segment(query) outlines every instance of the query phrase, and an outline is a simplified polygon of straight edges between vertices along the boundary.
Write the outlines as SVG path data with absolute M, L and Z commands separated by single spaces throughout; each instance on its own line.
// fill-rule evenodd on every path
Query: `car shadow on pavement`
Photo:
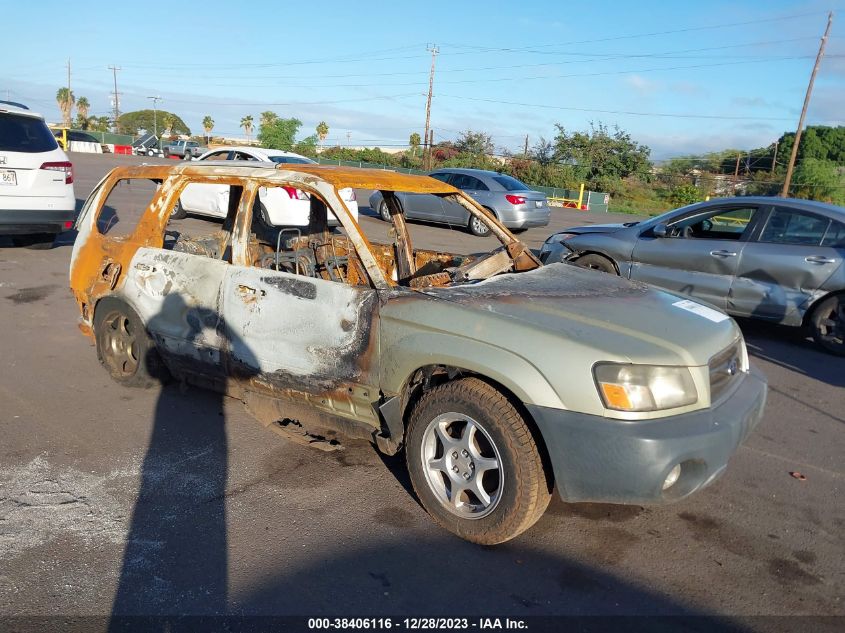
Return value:
M 156 404 L 152 430 L 140 471 L 140 486 L 131 518 L 119 581 L 112 608 L 109 631 L 142 630 L 144 625 L 128 616 L 224 615 L 227 609 L 228 551 L 225 497 L 228 472 L 228 447 L 225 426 L 225 380 L 220 374 L 219 391 L 199 390 L 187 397 L 182 385 L 163 380 Z M 236 338 L 216 312 L 186 305 L 182 296 L 171 294 L 166 296 L 162 309 L 148 324 L 150 332 L 172 331 L 181 327 L 187 328 L 194 359 L 206 358 L 220 368 L 219 347 L 208 343 L 216 338 L 231 345 Z M 257 368 L 257 359 L 242 358 L 238 366 L 239 375 L 248 376 L 251 371 L 240 365 Z M 155 363 L 158 352 L 150 351 Z
M 736 318 L 743 332 L 750 356 L 762 359 L 807 377 L 838 387 L 845 387 L 845 358 L 838 357 L 824 351 L 811 339 L 803 328 L 789 327 L 752 319 Z

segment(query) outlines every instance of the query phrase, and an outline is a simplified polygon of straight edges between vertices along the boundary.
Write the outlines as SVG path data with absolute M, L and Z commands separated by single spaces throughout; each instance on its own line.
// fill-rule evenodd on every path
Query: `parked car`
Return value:
M 101 148 L 100 140 L 88 133 L 66 128 L 54 128 L 52 131 L 60 147 L 65 151 L 74 151 L 74 148 L 69 143 L 90 143 L 96 146 L 94 149 Z
M 292 188 L 284 189 L 274 189 L 260 192 L 260 199 L 271 223 L 277 226 L 307 226 L 310 208 L 310 199 L 307 192 Z M 230 188 L 226 185 L 190 184 L 181 195 L 180 207 L 177 211 L 177 217 L 183 217 L 188 213 L 223 218 L 227 211 L 227 196 Z M 218 161 L 222 160 L 264 162 L 279 165 L 316 164 L 316 162 L 304 156 L 291 152 L 263 148 L 230 146 L 217 148 L 207 152 L 199 157 L 199 161 Z M 356 194 L 352 188 L 343 188 L 341 192 L 341 196 L 354 218 L 358 219 L 358 206 Z M 334 214 L 330 213 L 329 226 L 339 226 L 339 221 Z
M 542 248 L 540 256 L 545 263 L 563 261 L 649 283 L 705 301 L 735 316 L 756 318 L 791 326 L 807 326 L 820 346 L 833 354 L 845 355 L 845 208 L 804 200 L 767 197 L 717 198 L 674 210 L 645 221 L 571 228 L 550 236 Z
M 436 179 L 381 171 L 302 164 L 282 169 L 235 162 L 115 168 L 93 191 L 82 209 L 70 267 L 70 284 L 81 315 L 80 329 L 92 337 L 102 364 L 119 384 L 150 387 L 170 375 L 240 398 L 260 421 L 294 441 L 334 450 L 347 438 L 365 438 L 390 455 L 403 448 L 412 484 L 423 506 L 441 526 L 470 541 L 492 545 L 515 537 L 540 519 L 555 485 L 564 500 L 659 504 L 683 498 L 713 482 L 761 417 L 766 396 L 766 380 L 751 367 L 740 331 L 733 320 L 714 309 L 647 286 L 561 264 L 546 266 L 471 197 Z M 486 225 L 501 245 L 487 254 L 466 255 L 413 248 L 396 192 L 435 195 L 462 206 Z M 197 233 L 170 214 L 186 185 L 222 180 L 231 185 L 227 218 Z M 257 192 L 262 188 L 294 188 L 309 192 L 312 212 L 308 228 L 269 232 Z M 367 239 L 340 197 L 345 187 L 380 190 L 393 224 L 390 244 Z M 326 231 L 328 208 L 339 218 L 346 235 Z M 149 202 L 138 205 L 145 182 Z M 120 201 L 123 188 L 133 194 Z
M 451 185 L 465 192 L 490 212 L 505 226 L 516 231 L 549 225 L 550 211 L 546 195 L 532 190 L 526 185 L 510 176 L 492 171 L 473 169 L 444 169 L 430 173 L 431 177 Z M 490 233 L 486 225 L 460 205 L 451 203 L 435 196 L 423 194 L 400 194 L 400 201 L 406 218 L 436 222 L 466 228 L 476 236 L 485 236 Z M 377 190 L 370 197 L 369 204 L 385 221 L 389 221 L 389 212 L 380 194 Z
M 168 143 L 163 146 L 162 151 L 165 158 L 172 156 L 180 157 L 186 160 L 199 157 L 208 149 L 200 146 L 198 142 L 189 140 L 175 140 Z
M 11 235 L 14 244 L 40 248 L 50 248 L 57 234 L 71 227 L 74 219 L 76 202 L 74 193 L 72 164 L 41 116 L 18 104 L 0 102 L 0 235 Z

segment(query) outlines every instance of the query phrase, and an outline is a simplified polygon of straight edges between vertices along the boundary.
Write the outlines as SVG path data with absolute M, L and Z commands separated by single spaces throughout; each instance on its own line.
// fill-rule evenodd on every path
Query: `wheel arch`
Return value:
M 566 261 L 574 262 L 583 257 L 589 255 L 593 255 L 601 257 L 610 261 L 614 268 L 617 274 L 621 276 L 619 265 L 615 259 L 605 253 L 595 250 L 582 250 L 584 251 L 579 251 L 570 259 Z
M 802 327 L 806 328 L 811 325 L 811 321 L 815 312 L 822 303 L 833 296 L 845 296 L 845 289 L 838 289 L 840 290 L 831 291 L 824 294 L 815 299 L 805 311 L 802 320 Z

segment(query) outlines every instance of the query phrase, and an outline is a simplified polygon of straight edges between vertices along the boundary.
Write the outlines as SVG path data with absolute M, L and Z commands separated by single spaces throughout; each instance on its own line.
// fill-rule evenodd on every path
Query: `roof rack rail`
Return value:
M 28 110 L 29 110 L 29 107 L 23 104 L 17 102 L 2 100 L 0 100 L 0 104 L 4 104 L 13 106 Z

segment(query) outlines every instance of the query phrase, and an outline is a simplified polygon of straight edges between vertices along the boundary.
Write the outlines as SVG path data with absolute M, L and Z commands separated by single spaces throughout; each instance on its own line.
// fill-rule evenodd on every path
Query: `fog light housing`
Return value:
M 677 482 L 680 476 L 681 472 L 681 464 L 676 464 L 671 470 L 664 481 L 662 487 L 663 491 L 667 490 Z

